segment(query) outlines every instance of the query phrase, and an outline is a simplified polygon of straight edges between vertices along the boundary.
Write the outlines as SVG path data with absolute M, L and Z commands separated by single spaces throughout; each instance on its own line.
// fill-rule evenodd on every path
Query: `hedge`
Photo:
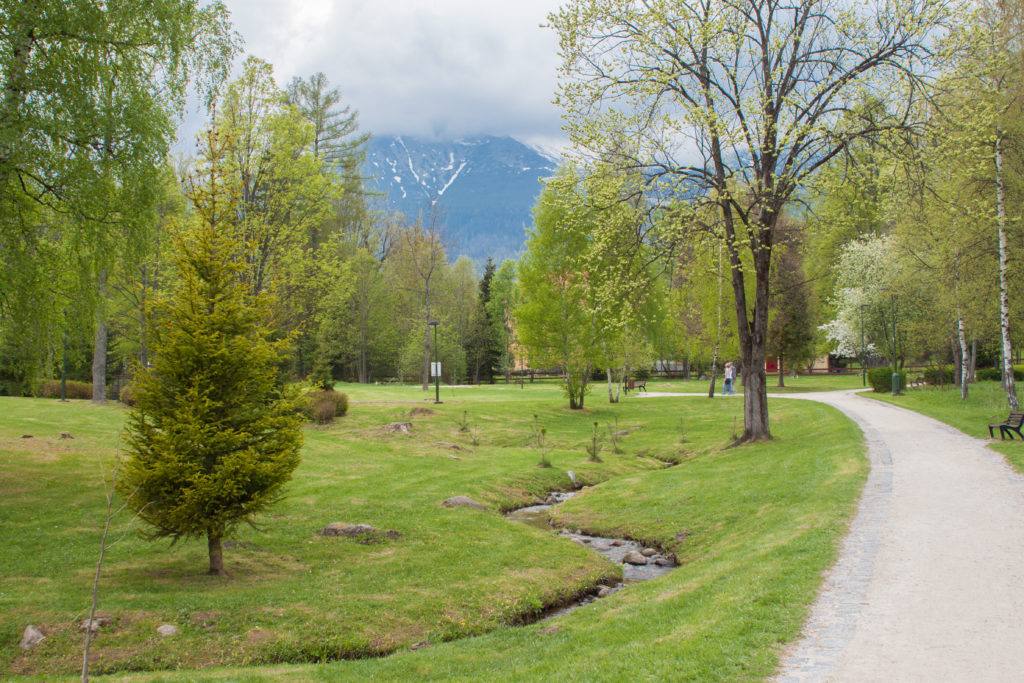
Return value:
M 887 392 L 891 392 L 892 387 L 891 378 L 894 371 L 888 367 L 881 367 L 879 368 L 870 368 L 867 373 L 867 380 L 875 392 L 882 393 Z M 900 390 L 906 389 L 906 371 L 900 371 Z
M 91 382 L 72 381 L 68 380 L 66 383 L 66 398 L 71 399 L 92 399 L 92 392 L 93 390 Z M 40 387 L 40 397 L 45 398 L 55 398 L 59 399 L 61 396 L 61 380 L 45 380 Z
M 1002 377 L 1002 373 L 1000 368 L 978 368 L 975 373 L 976 381 L 1001 381 Z M 1017 365 L 1013 367 L 1013 372 L 1015 381 L 1024 381 L 1024 366 Z

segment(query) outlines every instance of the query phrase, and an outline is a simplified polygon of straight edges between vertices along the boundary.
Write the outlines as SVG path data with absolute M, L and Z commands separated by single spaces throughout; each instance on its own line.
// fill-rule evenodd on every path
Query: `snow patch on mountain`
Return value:
M 365 168 L 372 189 L 381 194 L 386 209 L 403 213 L 411 220 L 434 209 L 440 217 L 447 241 L 453 245 L 449 258 L 465 253 L 479 264 L 490 255 L 497 260 L 515 256 L 522 250 L 528 226 L 532 225 L 532 208 L 542 188 L 541 181 L 554 175 L 561 154 L 553 145 L 527 144 L 509 137 L 483 136 L 450 140 L 428 140 L 404 136 L 373 138 L 368 146 Z

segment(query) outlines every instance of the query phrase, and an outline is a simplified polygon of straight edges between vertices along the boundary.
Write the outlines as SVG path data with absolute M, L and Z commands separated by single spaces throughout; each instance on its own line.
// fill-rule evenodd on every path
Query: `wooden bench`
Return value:
M 990 437 L 994 439 L 994 428 L 999 427 L 1001 439 L 1005 440 L 1007 434 L 1013 440 L 1012 432 L 1016 432 L 1021 439 L 1024 440 L 1024 435 L 1021 430 L 1024 425 L 1024 411 L 1012 411 L 1004 423 L 991 423 L 987 425 L 990 433 Z
M 627 396 L 629 391 L 633 390 L 644 391 L 646 392 L 646 380 L 632 380 L 627 380 L 624 388 Z

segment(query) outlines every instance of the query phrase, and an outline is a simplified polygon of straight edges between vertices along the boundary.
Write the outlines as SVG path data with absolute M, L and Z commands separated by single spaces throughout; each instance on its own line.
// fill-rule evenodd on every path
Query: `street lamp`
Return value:
M 435 381 L 435 404 L 440 404 L 439 395 L 439 385 L 440 365 L 437 360 L 438 356 L 437 343 L 437 327 L 440 323 L 437 321 L 429 321 L 428 325 L 434 328 L 434 361 L 432 369 L 434 371 Z

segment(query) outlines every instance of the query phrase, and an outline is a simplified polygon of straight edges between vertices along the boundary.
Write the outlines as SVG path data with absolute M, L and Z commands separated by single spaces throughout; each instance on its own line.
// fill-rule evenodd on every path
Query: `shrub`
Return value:
M 974 371 L 974 379 L 980 382 L 999 382 L 1003 381 L 1003 373 L 1002 368 L 979 368 Z M 1019 382 L 1024 382 L 1024 365 L 1013 365 L 1013 380 Z
M 633 378 L 636 380 L 643 381 L 649 379 L 651 374 L 649 367 L 644 366 L 636 369 L 632 372 Z
M 879 368 L 870 368 L 867 373 L 867 379 L 874 391 L 879 393 L 890 392 L 892 388 L 891 379 L 893 371 L 890 367 L 881 367 Z M 901 390 L 906 388 L 906 371 L 900 371 L 900 386 Z
M 133 385 L 128 384 L 121 388 L 118 399 L 123 404 L 130 407 L 135 405 L 136 401 L 136 393 Z
M 975 377 L 977 381 L 1001 381 L 1001 372 L 999 368 L 976 368 Z
M 69 399 L 92 399 L 92 384 L 87 382 L 73 381 L 70 380 L 66 382 L 66 397 Z M 40 396 L 44 398 L 61 398 L 61 380 L 45 380 L 40 387 Z
M 321 402 L 326 401 L 332 404 L 334 412 L 330 418 L 343 416 L 347 413 L 348 403 L 348 398 L 346 394 L 332 390 L 330 391 L 316 391 L 310 392 L 303 397 L 300 406 L 301 412 L 309 419 L 319 422 L 317 415 L 318 406 Z
M 925 369 L 923 373 L 924 381 L 929 385 L 937 385 L 950 384 L 955 381 L 953 366 L 949 365 L 938 366 Z
M 335 404 L 332 400 L 325 398 L 315 401 L 312 411 L 312 419 L 318 424 L 322 425 L 330 423 L 335 418 Z

